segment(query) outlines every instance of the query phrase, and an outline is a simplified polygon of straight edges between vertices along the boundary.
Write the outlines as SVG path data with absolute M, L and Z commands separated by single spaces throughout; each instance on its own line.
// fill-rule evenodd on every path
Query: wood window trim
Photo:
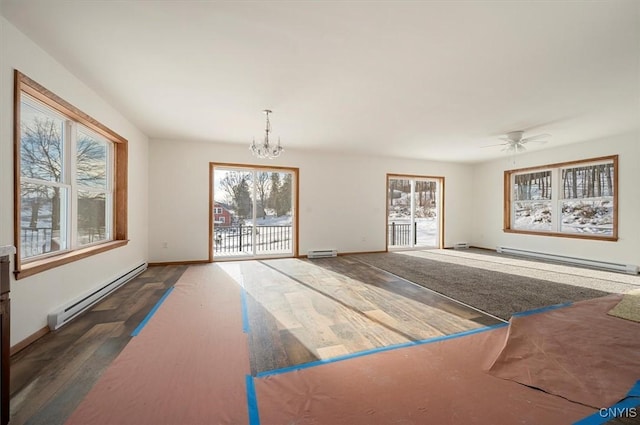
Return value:
M 128 241 L 128 141 L 124 138 L 19 71 L 14 69 L 14 224 L 14 244 L 17 248 L 15 256 L 15 278 L 20 279 L 66 264 L 119 247 L 127 245 Z M 103 243 L 70 251 L 66 251 L 50 257 L 30 261 L 23 264 L 20 257 L 20 202 L 21 198 L 20 185 L 20 151 L 21 119 L 20 115 L 21 95 L 24 92 L 73 120 L 89 128 L 114 143 L 114 155 L 113 176 L 114 180 L 113 203 L 113 239 Z
M 22 265 L 19 270 L 14 271 L 17 280 L 66 264 L 94 255 L 127 245 L 128 240 L 113 240 L 97 245 L 66 252 L 55 256 L 39 260 L 31 261 Z
M 618 194 L 619 190 L 618 181 L 618 155 L 610 155 L 580 160 L 570 161 L 509 170 L 504 171 L 503 231 L 505 233 L 566 238 L 603 241 L 612 241 L 614 242 L 618 240 Z M 602 161 L 612 161 L 614 166 L 613 185 L 614 189 L 613 224 L 613 234 L 609 236 L 588 235 L 559 232 L 520 230 L 511 228 L 511 176 L 516 173 L 556 168 L 561 168 L 573 165 L 592 163 Z

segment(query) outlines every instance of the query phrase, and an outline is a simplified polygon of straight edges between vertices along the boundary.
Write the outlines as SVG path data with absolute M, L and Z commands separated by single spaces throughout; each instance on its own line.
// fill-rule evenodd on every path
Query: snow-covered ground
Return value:
M 256 218 L 256 226 L 279 226 L 292 225 L 292 215 L 284 215 L 279 217 L 272 215 L 267 214 L 264 218 Z M 252 226 L 252 219 L 245 219 L 243 225 Z
M 613 202 L 607 199 L 603 200 L 563 200 L 560 231 L 564 232 L 594 234 L 605 236 L 613 234 Z M 534 202 L 515 202 L 514 229 L 540 231 L 554 231 L 552 220 L 551 201 L 536 201 Z

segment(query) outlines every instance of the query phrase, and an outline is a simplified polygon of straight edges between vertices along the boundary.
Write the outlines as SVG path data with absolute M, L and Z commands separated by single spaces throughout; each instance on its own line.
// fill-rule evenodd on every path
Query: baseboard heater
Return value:
M 126 273 L 103 285 L 75 299 L 65 306 L 59 308 L 48 315 L 48 325 L 51 330 L 56 330 L 115 290 L 134 278 L 143 272 L 148 268 L 146 262 L 135 267 Z
M 500 253 L 523 256 L 543 259 L 566 263 L 591 267 L 611 271 L 622 272 L 630 274 L 638 274 L 639 269 L 637 265 L 624 264 L 586 259 L 559 255 L 505 247 L 497 247 L 496 251 Z
M 320 258 L 336 257 L 337 255 L 337 250 L 333 250 L 329 249 L 330 250 L 309 250 L 308 253 L 307 257 L 311 259 Z

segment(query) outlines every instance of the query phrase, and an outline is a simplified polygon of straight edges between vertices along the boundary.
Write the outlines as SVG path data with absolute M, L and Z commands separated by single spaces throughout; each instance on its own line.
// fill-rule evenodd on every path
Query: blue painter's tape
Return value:
M 627 394 L 627 397 L 640 397 L 640 380 L 638 380 L 635 384 L 629 391 Z
M 316 361 L 269 371 L 265 371 L 255 374 L 257 378 L 285 373 L 331 363 L 374 354 L 382 352 L 394 350 L 407 347 L 427 344 L 474 334 L 483 332 L 503 327 L 508 326 L 508 323 L 500 323 L 495 325 L 478 328 L 454 334 L 440 336 L 428 339 L 403 343 L 349 354 L 328 359 L 325 359 Z
M 636 397 L 628 397 L 615 405 L 608 408 L 597 409 L 599 410 L 592 415 L 575 422 L 573 425 L 602 425 L 617 417 L 636 418 L 640 418 L 640 398 Z
M 163 295 L 160 299 L 137 327 L 133 331 L 130 336 L 137 336 L 148 322 L 171 292 L 174 288 L 172 285 Z
M 567 302 L 567 303 L 558 304 L 540 308 L 536 309 L 528 310 L 523 312 L 515 313 L 511 316 L 516 317 L 522 317 L 531 315 L 545 312 L 553 310 L 570 306 L 574 303 L 571 302 Z
M 241 288 L 241 307 L 242 309 L 243 333 L 249 333 L 249 326 L 248 311 L 247 306 L 246 291 L 243 286 L 243 288 Z
M 601 425 L 617 417 L 627 417 L 640 418 L 640 380 L 638 380 L 631 388 L 628 392 L 626 398 L 620 402 L 608 408 L 602 408 L 592 415 L 575 422 L 573 425 Z
M 257 403 L 257 399 L 255 391 L 254 378 L 250 375 L 246 375 L 246 383 L 247 401 L 248 407 L 249 425 L 260 425 L 259 413 Z

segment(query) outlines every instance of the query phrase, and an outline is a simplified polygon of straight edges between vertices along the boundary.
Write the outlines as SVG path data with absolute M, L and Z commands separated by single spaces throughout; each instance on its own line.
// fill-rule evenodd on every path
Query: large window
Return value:
M 524 233 L 610 240 L 617 240 L 617 187 L 618 156 L 612 156 L 579 161 L 518 170 L 505 171 L 505 231 Z
M 16 276 L 23 277 L 103 251 L 126 244 L 126 179 L 127 141 L 20 73 L 16 71 L 15 134 L 15 222 L 15 242 L 17 247 Z

